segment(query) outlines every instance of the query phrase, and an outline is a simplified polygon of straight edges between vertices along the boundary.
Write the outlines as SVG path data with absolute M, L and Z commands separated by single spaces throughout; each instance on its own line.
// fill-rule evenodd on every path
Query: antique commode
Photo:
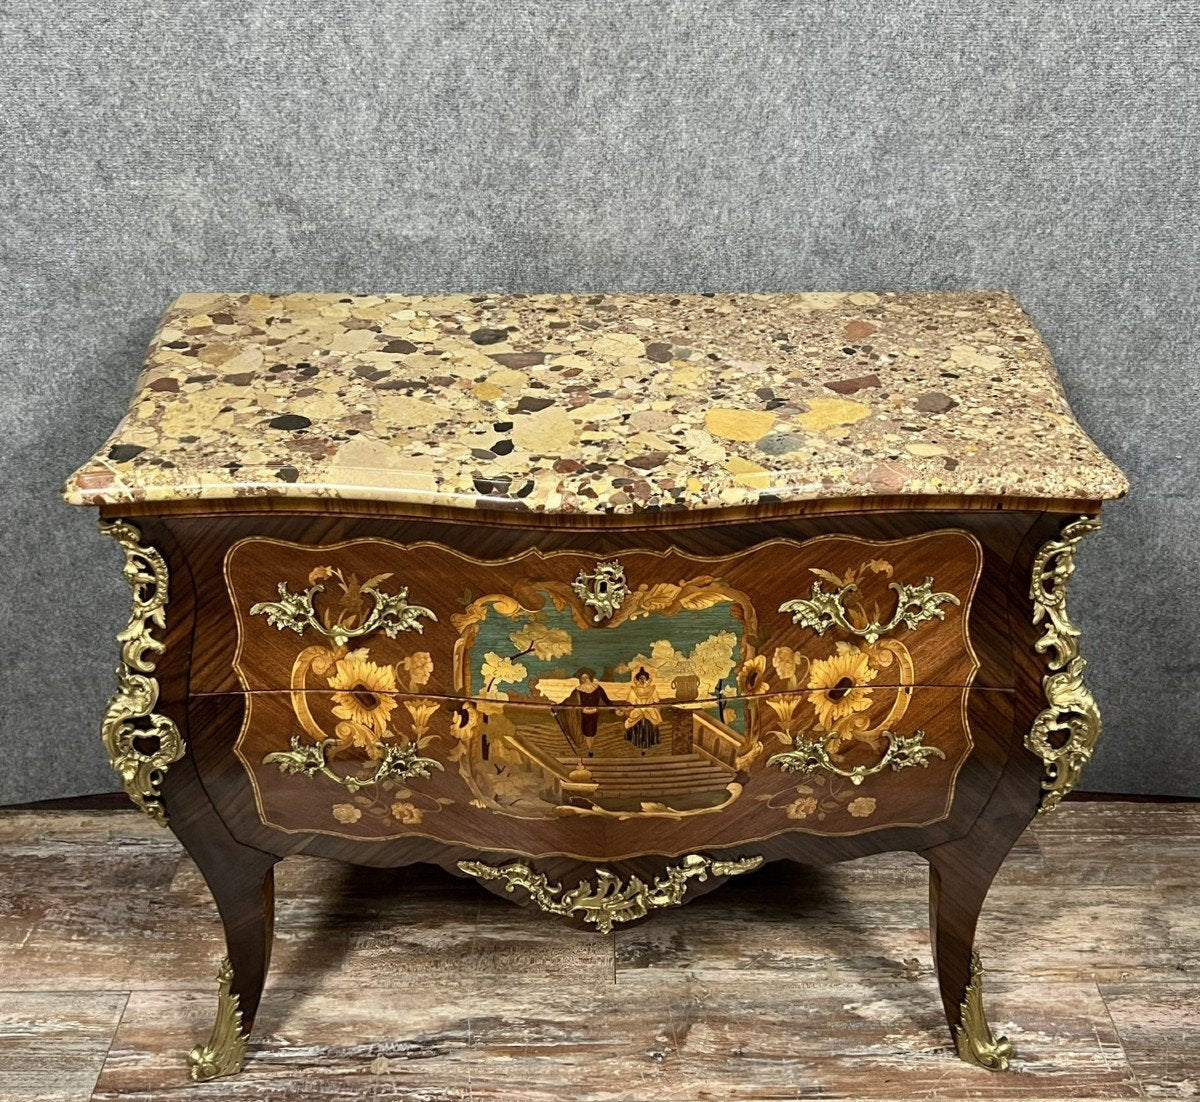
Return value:
M 1065 597 L 1077 544 L 1127 483 L 1073 419 L 1046 348 L 1014 298 L 1004 293 L 339 297 L 335 295 L 188 294 L 162 320 L 129 412 L 102 450 L 68 481 L 68 502 L 101 507 L 101 528 L 122 546 L 134 609 L 121 639 L 120 683 L 103 720 L 103 743 L 132 801 L 176 833 L 211 885 L 227 934 L 213 1038 L 189 1057 L 195 1079 L 239 1070 L 271 955 L 273 865 L 300 852 L 378 867 L 426 861 L 604 933 L 776 860 L 823 864 L 887 850 L 917 850 L 931 865 L 931 933 L 945 1014 L 962 1059 L 1000 1070 L 1012 1049 L 985 1021 L 974 927 L 991 879 L 1024 827 L 1073 788 L 1101 730 Z

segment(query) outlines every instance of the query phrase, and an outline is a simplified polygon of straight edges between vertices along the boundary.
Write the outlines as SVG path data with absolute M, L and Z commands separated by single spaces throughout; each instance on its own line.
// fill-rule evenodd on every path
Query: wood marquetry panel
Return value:
M 582 553 L 528 551 L 507 559 L 482 562 L 435 543 L 404 545 L 379 538 L 312 546 L 265 538 L 248 538 L 231 547 L 224 565 L 232 615 L 208 620 L 203 630 L 236 632 L 234 667 L 243 688 L 391 692 L 527 702 L 547 706 L 681 703 L 846 684 L 969 685 L 978 666 L 968 638 L 969 615 L 983 555 L 974 535 L 945 530 L 899 540 L 877 541 L 829 535 L 805 541 L 774 540 L 746 552 L 719 557 L 631 549 L 610 560 Z M 193 682 L 193 692 L 221 688 Z
M 264 692 L 209 698 L 223 709 L 246 708 L 236 754 L 252 780 L 262 822 L 283 830 L 379 841 L 416 835 L 477 848 L 572 854 L 591 861 L 678 847 L 726 847 L 792 830 L 844 836 L 895 825 L 924 825 L 945 818 L 951 803 L 956 774 L 973 747 L 967 719 L 968 700 L 981 690 L 870 685 L 835 699 L 816 691 L 725 700 L 592 709 L 497 701 L 463 701 L 403 695 Z M 1011 713 L 1011 695 L 992 691 L 985 695 L 993 715 Z M 836 702 L 858 722 L 842 723 L 833 712 Z M 385 729 L 393 734 L 385 743 L 370 733 Z

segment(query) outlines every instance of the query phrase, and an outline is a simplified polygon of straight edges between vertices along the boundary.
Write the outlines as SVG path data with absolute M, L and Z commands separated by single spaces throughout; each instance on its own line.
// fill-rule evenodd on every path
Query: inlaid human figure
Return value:
M 595 679 L 595 672 L 588 668 L 581 668 L 576 674 L 578 685 L 563 702 L 562 706 L 553 708 L 552 713 L 573 749 L 578 750 L 582 745 L 588 757 L 594 757 L 594 742 L 598 731 L 601 707 L 611 706 L 611 701 L 603 688 Z
M 660 743 L 660 728 L 663 722 L 657 689 L 649 670 L 644 666 L 639 666 L 633 674 L 627 699 L 632 706 L 626 713 L 625 724 L 625 737 L 645 755 L 646 750 Z

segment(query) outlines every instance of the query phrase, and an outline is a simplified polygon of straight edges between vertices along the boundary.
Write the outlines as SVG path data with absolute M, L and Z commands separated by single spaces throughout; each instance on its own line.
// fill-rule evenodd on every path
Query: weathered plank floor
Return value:
M 1030 831 L 1004 868 L 990 896 L 980 930 L 992 1023 L 1016 1043 L 1019 1058 L 1004 1076 L 967 1068 L 952 1056 L 938 1004 L 926 933 L 925 865 L 914 855 L 894 855 L 820 871 L 776 866 L 612 937 L 581 933 L 428 868 L 379 873 L 295 857 L 279 866 L 277 949 L 247 1068 L 241 1077 L 195 1087 L 185 1079 L 185 1053 L 210 1027 L 221 942 L 215 910 L 193 865 L 171 837 L 136 812 L 0 812 L 0 1100 L 359 1099 L 636 1102 L 754 1099 L 1083 1099 L 1200 1097 L 1200 804 L 1070 803 Z

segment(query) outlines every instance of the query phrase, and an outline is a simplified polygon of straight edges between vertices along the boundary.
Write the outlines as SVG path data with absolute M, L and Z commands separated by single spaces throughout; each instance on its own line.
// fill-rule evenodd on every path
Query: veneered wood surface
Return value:
M 937 607 L 944 617 L 928 620 L 911 629 L 902 624 L 885 635 L 911 651 L 913 669 L 896 662 L 876 672 L 875 684 L 969 685 L 977 665 L 967 639 L 967 622 L 983 555 L 977 540 L 969 533 L 953 529 L 885 541 L 827 535 L 806 541 L 769 540 L 734 556 L 692 556 L 679 551 L 622 551 L 619 560 L 631 595 L 617 612 L 601 623 L 572 587 L 577 577 L 593 573 L 604 559 L 590 553 L 526 550 L 514 557 L 489 561 L 435 544 L 371 540 L 308 546 L 256 537 L 236 543 L 224 563 L 232 616 L 207 619 L 197 637 L 196 650 L 206 654 L 237 638 L 231 662 L 246 690 L 288 688 L 297 656 L 305 647 L 330 643 L 318 630 L 277 630 L 255 606 L 278 600 L 280 582 L 293 594 L 321 585 L 314 604 L 333 623 L 338 619 L 340 588 L 373 580 L 385 595 L 407 590 L 407 603 L 430 609 L 437 619 L 420 616 L 420 628 L 391 638 L 381 630 L 351 641 L 380 665 L 400 666 L 418 652 L 429 657 L 433 671 L 419 692 L 429 695 L 482 696 L 492 687 L 479 670 L 490 643 L 502 656 L 533 661 L 529 647 L 509 642 L 507 634 L 535 621 L 497 608 L 491 597 L 543 616 L 545 626 L 573 636 L 573 651 L 539 665 L 559 667 L 559 677 L 571 676 L 578 667 L 592 667 L 614 695 L 630 672 L 613 670 L 663 639 L 684 655 L 719 631 L 737 635 L 741 659 L 786 647 L 813 661 L 833 653 L 835 641 L 861 642 L 861 638 L 835 627 L 822 633 L 796 625 L 780 605 L 795 599 L 810 599 L 815 584 L 827 593 L 855 584 L 853 613 L 882 624 L 891 622 L 898 602 L 891 585 L 919 585 L 930 577 L 934 589 L 954 596 Z M 508 698 L 551 702 L 553 696 L 537 690 L 531 679 L 503 687 Z M 192 692 L 230 691 L 230 680 L 218 658 L 214 683 L 194 675 Z M 353 601 L 348 626 L 358 627 L 372 602 L 366 596 Z M 718 690 L 707 684 L 698 695 L 711 698 Z
M 262 547 L 256 574 L 243 580 L 236 578 L 245 628 L 256 644 L 242 653 L 251 660 L 249 680 L 244 684 L 233 668 L 240 637 L 223 563 L 232 548 L 243 540 L 266 538 L 315 548 L 356 540 L 389 541 L 406 547 L 432 542 L 447 549 L 440 557 L 452 568 L 420 584 L 398 573 L 387 584 L 409 586 L 411 602 L 429 605 L 440 616 L 436 624 L 426 622 L 422 634 L 401 636 L 395 647 L 427 649 L 435 660 L 435 674 L 444 682 L 446 661 L 437 659 L 458 637 L 449 618 L 464 611 L 459 601 L 468 587 L 479 597 L 467 558 L 492 563 L 538 555 L 571 581 L 582 566 L 591 569 L 596 562 L 618 557 L 635 589 L 647 577 L 676 583 L 696 574 L 715 574 L 711 560 L 728 560 L 737 579 L 766 594 L 755 603 L 759 623 L 771 626 L 763 631 L 806 635 L 777 610 L 782 601 L 809 596 L 821 555 L 833 551 L 848 564 L 868 562 L 867 545 L 832 540 L 811 544 L 797 563 L 786 553 L 784 544 L 776 554 L 769 578 L 755 576 L 754 558 L 746 555 L 775 541 L 802 542 L 830 536 L 906 545 L 896 576 L 868 575 L 864 583 L 883 608 L 894 608 L 894 595 L 886 585 L 895 578 L 918 583 L 931 574 L 940 588 L 948 567 L 957 588 L 969 588 L 973 553 L 962 541 L 952 561 L 936 553 L 937 539 L 978 540 L 984 556 L 972 597 L 971 644 L 980 665 L 972 683 L 997 689 L 1014 687 L 1007 585 L 1020 543 L 1036 518 L 1046 513 L 864 513 L 756 523 L 716 523 L 673 531 L 575 530 L 557 528 L 445 523 L 412 519 L 269 513 L 218 518 L 174 517 L 160 523 L 170 530 L 194 580 L 196 607 L 199 609 L 189 686 L 192 692 L 241 692 L 245 688 L 283 688 L 300 636 L 271 628 L 264 616 L 248 616 L 251 603 L 276 599 L 278 582 L 287 580 L 293 590 L 328 558 L 317 551 L 300 550 L 292 559 L 284 549 Z M 964 610 L 943 605 L 947 619 L 921 626 L 940 643 L 918 674 L 919 684 L 966 684 L 969 668 L 955 623 Z M 362 544 L 353 554 L 374 554 L 362 569 L 390 571 L 398 559 L 385 545 Z M 519 564 L 504 567 L 502 577 L 518 581 L 543 572 Z M 642 576 L 633 573 L 634 552 L 646 552 Z M 415 553 L 405 558 L 426 577 Z M 245 652 L 262 650 L 263 662 Z M 700 561 L 686 569 L 689 556 Z M 1044 530 L 1058 526 L 1052 517 Z
M 374 786 L 354 795 L 326 776 L 287 773 L 265 758 L 288 748 L 289 737 L 299 731 L 289 693 L 262 693 L 194 699 L 189 714 L 192 727 L 234 729 L 245 709 L 237 755 L 252 779 L 264 822 L 290 833 L 314 833 L 355 841 L 429 837 L 479 850 L 575 855 L 585 860 L 608 861 L 648 851 L 666 854 L 740 846 L 786 832 L 853 836 L 894 826 L 925 826 L 948 816 L 956 777 L 971 748 L 967 714 L 986 737 L 998 739 L 1011 723 L 1011 694 L 922 687 L 907 694 L 907 706 L 899 731 L 923 734 L 922 744 L 942 752 L 922 765 L 870 774 L 859 784 L 819 771 L 810 776 L 786 772 L 768 758 L 789 748 L 772 737 L 745 768 L 720 767 L 700 753 L 672 754 L 665 743 L 642 754 L 622 739 L 615 709 L 601 709 L 601 758 L 561 758 L 562 772 L 585 767 L 602 787 L 585 806 L 555 795 L 552 781 L 495 741 L 490 758 L 482 758 L 478 741 L 465 745 L 454 736 L 452 709 L 442 706 L 429 721 L 433 741 L 420 752 L 443 767 L 389 786 Z M 369 774 L 372 762 L 361 753 L 352 751 L 330 763 L 341 776 Z M 877 763 L 887 742 L 878 747 L 855 745 L 842 759 L 842 768 Z M 329 694 L 307 694 L 306 702 L 317 722 L 333 730 Z M 244 796 L 218 797 L 218 808 L 227 816 Z M 765 723 L 773 717 L 765 699 L 748 703 Z M 602 802 L 608 791 L 636 793 L 629 801 Z M 540 731 L 553 732 L 555 722 L 539 708 Z M 522 742 L 532 738 L 528 720 Z
M 704 720 L 713 726 L 716 710 L 656 701 L 656 713 L 665 717 L 661 743 L 642 755 L 620 737 L 625 709 L 599 708 L 599 757 L 585 759 L 582 741 L 570 742 L 567 707 L 524 684 L 504 687 L 508 702 L 490 701 L 487 714 L 469 713 L 483 733 L 462 734 L 467 714 L 439 696 L 451 692 L 479 695 L 478 662 L 459 642 L 480 630 L 477 622 L 455 623 L 467 604 L 484 594 L 517 595 L 523 608 L 566 606 L 576 618 L 563 617 L 581 651 L 592 637 L 616 641 L 634 631 L 621 654 L 650 653 L 659 634 L 687 653 L 704 635 L 671 634 L 677 616 L 652 616 L 595 626 L 569 587 L 578 572 L 596 567 L 593 556 L 527 551 L 516 558 L 486 564 L 435 545 L 362 540 L 312 548 L 255 538 L 235 543 L 225 561 L 240 633 L 235 665 L 247 684 L 278 687 L 292 680 L 297 659 L 327 647 L 326 673 L 345 652 L 316 631 L 279 631 L 248 610 L 274 594 L 281 573 L 292 591 L 390 575 L 380 588 L 409 587 L 409 601 L 434 607 L 439 619 L 392 641 L 380 630 L 352 643 L 356 654 L 403 679 L 403 662 L 417 652 L 428 658 L 432 675 L 421 690 L 373 704 L 401 731 L 408 709 L 423 716 L 434 743 L 421 752 L 446 768 L 428 777 L 351 795 L 324 776 L 287 775 L 265 757 L 288 749 L 289 739 L 333 736 L 346 695 L 309 689 L 301 699 L 278 692 L 251 692 L 243 702 L 193 702 L 205 715 L 243 706 L 247 711 L 237 753 L 254 779 L 255 797 L 265 822 L 291 832 L 313 831 L 345 838 L 431 837 L 493 850 L 502 838 L 527 853 L 563 852 L 600 860 L 638 853 L 648 829 L 673 846 L 729 845 L 793 829 L 852 835 L 891 824 L 924 825 L 946 816 L 957 770 L 970 747 L 965 692 L 924 685 L 966 686 L 976 666 L 965 628 L 982 556 L 976 538 L 949 529 L 892 542 L 829 536 L 804 542 L 775 539 L 733 558 L 697 559 L 673 551 L 623 554 L 630 582 L 678 609 L 677 582 L 720 614 L 718 629 L 738 633 L 744 661 L 757 654 L 762 673 L 757 686 L 730 676 L 733 691 L 783 686 L 793 695 L 790 705 L 804 712 L 806 671 L 784 685 L 777 656 L 785 650 L 791 664 L 827 661 L 856 636 L 837 628 L 825 636 L 792 625 L 788 615 L 760 615 L 756 608 L 778 609 L 795 577 L 827 586 L 853 577 L 871 617 L 887 621 L 896 602 L 888 584 L 932 576 L 962 603 L 944 605 L 945 617 L 888 633 L 884 664 L 870 670 L 871 721 L 905 735 L 919 731 L 942 754 L 918 770 L 886 771 L 857 786 L 844 779 L 790 777 L 765 764 L 770 755 L 791 747 L 772 708 L 779 696 L 725 702 L 725 738 L 759 734 L 760 749 L 752 762 L 716 761 L 702 749 L 693 750 L 690 728 Z M 589 810 L 553 792 L 574 764 L 587 769 L 609 791 L 625 797 Z M 851 746 L 840 762 L 843 768 L 877 763 L 882 752 L 879 741 Z M 343 747 L 333 768 L 347 776 L 371 767 L 364 751 Z M 595 665 L 615 702 L 621 699 L 611 668 L 573 653 L 563 673 L 578 665 Z M 435 597 L 461 585 L 466 595 L 452 603 Z M 1008 701 L 997 697 L 980 714 L 1002 713 Z M 228 639 L 228 625 L 217 619 L 213 636 Z M 891 687 L 915 681 L 923 687 L 916 694 Z M 522 626 L 492 612 L 504 631 Z M 517 727 L 509 743 L 496 724 Z
M 518 555 L 536 544 L 545 554 L 586 548 L 589 556 L 608 556 L 628 551 L 627 543 L 654 552 L 681 546 L 688 554 L 736 555 L 776 539 L 802 540 L 832 534 L 871 540 L 914 540 L 908 547 L 920 547 L 931 523 L 938 529 L 968 529 L 984 549 L 981 577 L 971 609 L 971 636 L 981 663 L 980 683 L 1010 687 L 1014 645 L 1011 603 L 1028 599 L 1010 596 L 1010 576 L 1020 575 L 1023 563 L 1015 562 L 1032 527 L 1044 533 L 1056 529 L 1057 520 L 1016 514 L 872 515 L 752 526 L 734 524 L 675 534 L 641 532 L 612 538 L 555 531 L 523 532 L 484 526 L 408 524 L 372 518 L 324 517 L 233 517 L 220 521 L 176 518 L 146 527 L 148 537 L 169 551 L 173 567 L 173 598 L 168 629 L 179 633 L 183 647 L 169 646 L 167 661 L 160 666 L 165 702 L 188 694 L 177 678 L 216 684 L 212 671 L 229 662 L 229 650 L 198 648 L 192 671 L 185 662 L 194 607 L 197 638 L 221 638 L 208 625 L 225 617 L 229 607 L 223 574 L 214 568 L 231 546 L 251 535 L 328 545 L 345 540 L 407 537 L 405 543 L 433 539 L 460 550 L 469 546 L 477 558 L 499 559 Z M 388 852 L 346 840 L 282 836 L 259 823 L 250 783 L 230 752 L 241 728 L 241 702 L 192 695 L 188 718 L 193 764 L 203 778 L 204 790 L 236 837 L 257 848 L 278 853 L 307 848 L 373 864 L 403 863 L 431 846 L 394 842 Z M 957 787 L 957 819 L 929 835 L 906 829 L 870 832 L 869 841 L 836 844 L 828 852 L 832 859 L 894 845 L 934 844 L 965 831 L 988 797 L 1002 764 L 1019 746 L 1010 729 L 1004 695 L 977 695 L 980 718 L 970 724 L 977 744 Z M 666 832 L 673 844 L 658 851 L 686 848 L 697 835 L 685 819 Z M 490 838 L 495 849 L 528 852 L 516 830 L 509 836 L 500 822 L 500 836 Z M 921 800 L 918 769 L 894 774 Z M 812 850 L 797 833 L 778 855 Z M 176 767 L 166 782 L 184 781 L 184 771 Z M 450 865 L 460 854 L 448 851 L 438 857 Z M 927 816 L 894 819 L 901 822 L 927 822 Z M 933 630 L 946 626 L 937 622 L 921 626 Z
M 595 556 L 619 554 L 628 543 L 654 551 L 680 546 L 691 554 L 734 554 L 776 538 L 804 539 L 831 533 L 878 540 L 920 536 L 929 527 L 970 529 L 984 548 L 983 570 L 972 608 L 972 638 L 981 662 L 980 681 L 1012 685 L 1013 653 L 1032 644 L 1033 627 L 1021 624 L 1029 603 L 1016 580 L 1027 576 L 1032 549 L 1059 527 L 1058 517 L 1009 514 L 819 516 L 802 521 L 752 526 L 733 524 L 677 534 L 638 532 L 627 536 L 548 531 L 524 532 L 485 526 L 408 524 L 374 518 L 249 515 L 218 520 L 199 518 L 141 522 L 146 539 L 166 553 L 172 565 L 172 600 L 168 615 L 168 649 L 157 670 L 163 693 L 160 705 L 178 720 L 193 752 L 169 772 L 164 789 L 177 808 L 195 808 L 199 823 L 211 815 L 210 800 L 234 838 L 252 847 L 276 854 L 305 851 L 378 866 L 433 859 L 448 866 L 476 851 L 419 840 L 398 840 L 384 844 L 278 832 L 261 824 L 247 775 L 230 751 L 241 728 L 240 707 L 221 697 L 192 696 L 186 716 L 181 710 L 190 676 L 188 659 L 194 624 L 202 636 L 204 623 L 228 609 L 223 573 L 213 568 L 236 541 L 253 535 L 321 543 L 361 538 L 436 540 L 491 559 L 514 555 L 536 544 L 546 552 L 585 549 Z M 988 800 L 1004 762 L 1017 753 L 1028 771 L 1034 761 L 1020 745 L 1021 730 L 994 718 L 1008 709 L 998 698 L 970 723 L 976 748 L 959 774 L 952 816 L 933 827 L 883 829 L 837 839 L 821 839 L 795 832 L 754 847 L 770 860 L 781 856 L 823 862 L 891 848 L 924 848 L 964 834 Z M 556 858 L 544 864 L 546 874 L 569 881 L 590 873 L 592 864 Z M 497 852 L 527 853 L 518 831 L 492 840 Z M 616 870 L 654 876 L 662 857 Z M 1031 771 L 1031 785 L 1019 803 L 1031 815 L 1037 800 L 1037 782 Z M 980 708 L 994 697 L 982 693 L 972 698 Z M 693 889 L 696 895 L 715 886 L 712 880 Z M 671 848 L 687 847 L 684 832 Z
M 1037 547 L 1060 529 L 1061 517 L 1047 513 L 871 514 L 855 516 L 822 514 L 791 521 L 720 525 L 684 531 L 584 531 L 420 522 L 375 517 L 246 514 L 219 519 L 197 516 L 141 521 L 146 541 L 164 552 L 172 566 L 172 597 L 165 631 L 167 650 L 157 670 L 162 689 L 159 707 L 179 723 L 191 752 L 169 771 L 162 785 L 173 828 L 196 859 L 221 907 L 230 951 L 237 960 L 233 990 L 250 1009 L 258 1003 L 272 938 L 270 868 L 279 856 L 302 853 L 384 868 L 428 861 L 456 871 L 459 859 L 485 857 L 493 863 L 530 858 L 534 827 L 496 811 L 486 844 L 409 836 L 377 840 L 324 834 L 309 826 L 311 806 L 296 800 L 304 825 L 285 831 L 262 822 L 247 771 L 231 750 L 243 729 L 244 699 L 239 691 L 194 692 L 195 684 L 212 685 L 232 667 L 228 638 L 211 627 L 231 619 L 222 562 L 237 541 L 253 537 L 318 546 L 359 539 L 414 543 L 432 541 L 484 560 L 511 559 L 536 546 L 543 555 L 577 551 L 597 560 L 635 551 L 733 557 L 782 539 L 801 541 L 821 536 L 886 541 L 944 538 L 944 529 L 962 530 L 984 550 L 978 584 L 969 612 L 970 638 L 981 668 L 966 698 L 972 750 L 958 769 L 948 812 L 944 777 L 935 770 L 907 769 L 898 774 L 886 826 L 847 833 L 828 817 L 814 834 L 808 816 L 790 818 L 801 826 L 761 837 L 747 833 L 769 805 L 745 816 L 741 797 L 717 814 L 627 820 L 606 818 L 599 850 L 563 846 L 564 820 L 547 819 L 549 843 L 536 842 L 535 870 L 565 885 L 595 878 L 599 860 L 621 881 L 653 880 L 684 852 L 699 850 L 724 860 L 750 856 L 822 865 L 895 849 L 919 850 L 935 868 L 934 918 L 938 929 L 940 978 L 947 1023 L 955 1027 L 967 980 L 972 932 L 995 867 L 1037 808 L 1044 767 L 1021 743 L 1039 703 L 1040 671 L 1028 656 L 1035 637 L 1028 594 L 1029 567 Z M 925 694 L 945 694 L 960 710 L 964 686 L 917 685 L 911 706 L 927 708 L 931 738 L 947 736 L 947 709 Z M 917 821 L 892 813 L 940 796 L 942 814 Z M 869 813 L 857 814 L 849 801 L 843 814 L 867 821 L 894 790 L 882 787 Z M 689 902 L 721 885 L 721 877 L 690 885 Z M 285 695 L 269 691 L 251 694 L 255 708 Z M 365 815 L 337 817 L 338 825 L 357 825 Z M 612 844 L 623 829 L 631 840 L 628 849 Z M 721 835 L 725 820 L 748 831 Z M 502 894 L 502 885 L 492 880 L 487 889 Z

